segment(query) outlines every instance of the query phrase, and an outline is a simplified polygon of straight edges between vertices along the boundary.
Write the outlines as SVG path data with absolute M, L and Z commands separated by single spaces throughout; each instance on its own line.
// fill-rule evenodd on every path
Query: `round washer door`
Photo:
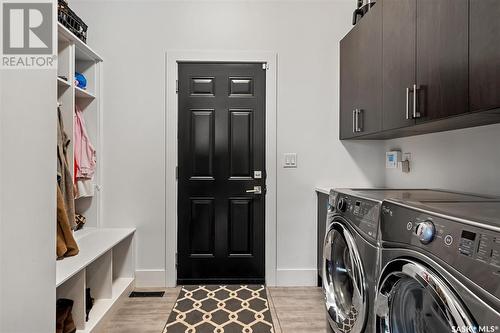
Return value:
M 363 331 L 366 322 L 366 318 L 368 309 L 366 285 L 363 267 L 361 260 L 354 238 L 349 230 L 345 226 L 346 221 L 339 217 L 335 217 L 325 236 L 323 252 L 323 287 L 325 294 L 326 309 L 328 314 L 328 319 L 333 330 L 337 333 L 358 333 Z
M 404 333 L 455 332 L 459 329 L 467 328 L 472 332 L 477 332 L 477 326 L 457 296 L 436 273 L 419 263 L 406 259 L 397 259 L 387 264 L 381 276 L 376 303 L 377 333 Z

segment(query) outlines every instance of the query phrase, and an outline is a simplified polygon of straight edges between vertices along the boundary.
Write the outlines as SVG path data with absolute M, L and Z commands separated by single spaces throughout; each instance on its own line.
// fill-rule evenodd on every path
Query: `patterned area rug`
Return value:
M 163 332 L 164 333 L 274 333 L 274 330 L 265 287 L 261 285 L 257 286 L 245 285 L 229 285 L 225 286 L 183 286 Z

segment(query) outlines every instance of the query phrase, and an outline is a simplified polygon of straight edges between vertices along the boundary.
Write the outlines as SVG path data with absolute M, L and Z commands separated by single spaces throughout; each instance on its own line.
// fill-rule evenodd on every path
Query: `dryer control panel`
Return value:
M 336 195 L 336 199 L 332 208 L 336 213 L 341 215 L 349 221 L 365 236 L 373 240 L 377 240 L 380 216 L 380 203 L 373 201 L 339 193 Z

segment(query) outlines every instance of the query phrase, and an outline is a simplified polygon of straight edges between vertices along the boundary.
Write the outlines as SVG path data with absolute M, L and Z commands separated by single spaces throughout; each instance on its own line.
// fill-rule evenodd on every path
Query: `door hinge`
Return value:
M 177 270 L 178 267 L 178 253 L 176 253 L 175 256 L 175 266 Z
M 176 180 L 180 179 L 179 178 L 179 168 L 180 167 L 176 166 L 175 173 Z
M 269 64 L 267 63 L 262 63 L 262 69 L 265 70 L 269 70 Z
M 179 82 L 180 81 L 176 80 L 176 93 L 180 92 L 179 91 Z

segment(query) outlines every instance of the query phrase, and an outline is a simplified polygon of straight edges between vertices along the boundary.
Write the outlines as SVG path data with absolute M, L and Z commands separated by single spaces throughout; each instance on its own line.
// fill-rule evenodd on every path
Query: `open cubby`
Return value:
M 94 196 L 75 199 L 75 212 L 86 216 L 86 222 L 82 230 L 75 231 L 74 235 L 80 250 L 79 254 L 56 262 L 56 298 L 68 298 L 74 301 L 72 314 L 76 324 L 78 333 L 102 331 L 105 320 L 113 310 L 133 289 L 135 280 L 134 238 L 135 228 L 104 228 L 101 219 L 102 116 L 101 79 L 102 58 L 86 44 L 81 41 L 60 23 L 58 29 L 58 69 L 57 73 L 58 105 L 61 110 L 65 131 L 71 140 L 68 152 L 71 173 L 74 172 L 74 153 L 73 144 L 75 107 L 82 109 L 88 135 L 97 153 L 97 166 L 93 180 L 95 188 Z M 90 288 L 91 295 L 95 300 L 89 315 L 89 320 L 85 322 L 86 296 L 86 288 Z M 87 89 L 81 89 L 75 85 L 75 71 L 85 75 L 87 80 Z M 58 76 L 65 76 L 67 80 L 62 79 Z

